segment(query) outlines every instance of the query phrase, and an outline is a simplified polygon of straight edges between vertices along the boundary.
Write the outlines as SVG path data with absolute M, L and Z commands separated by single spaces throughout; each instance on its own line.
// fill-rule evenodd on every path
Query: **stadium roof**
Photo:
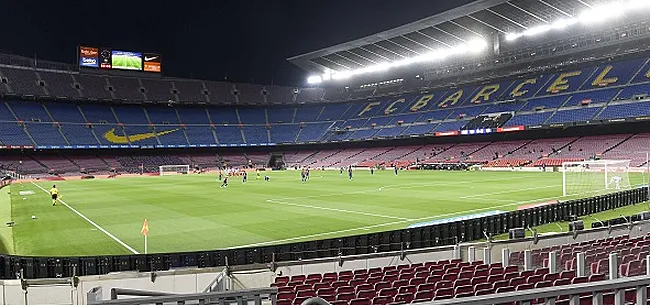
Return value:
M 610 1 L 606 0 L 477 0 L 477 1 L 389 30 L 352 41 L 289 58 L 288 60 L 301 68 L 314 73 L 322 73 L 326 71 L 345 71 L 365 68 L 376 65 L 389 64 L 396 61 L 422 55 L 437 50 L 454 48 L 477 39 L 482 39 L 489 42 L 497 35 L 503 36 L 509 33 L 520 33 L 537 26 L 550 25 L 556 20 L 573 17 L 585 10 Z

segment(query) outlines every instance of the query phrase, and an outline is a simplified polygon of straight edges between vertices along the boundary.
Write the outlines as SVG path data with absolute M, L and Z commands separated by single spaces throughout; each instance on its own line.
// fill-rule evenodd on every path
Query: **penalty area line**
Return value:
M 69 209 L 80 217 L 85 220 L 92 225 L 97 229 L 105 234 L 115 241 L 134 254 L 140 254 L 140 253 L 125 243 L 109 232 L 97 224 L 81 213 L 72 207 L 62 200 L 58 199 L 59 203 L 60 202 Z M 34 185 L 49 195 L 49 192 L 45 189 L 39 185 L 33 182 L 30 182 Z

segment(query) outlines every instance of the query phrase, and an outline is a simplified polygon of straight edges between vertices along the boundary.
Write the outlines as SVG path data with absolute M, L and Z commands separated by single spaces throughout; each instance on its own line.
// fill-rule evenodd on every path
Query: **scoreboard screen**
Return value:
M 160 54 L 118 50 L 107 48 L 99 48 L 93 47 L 79 46 L 79 67 L 106 69 L 127 70 L 160 73 L 162 70 L 162 59 Z

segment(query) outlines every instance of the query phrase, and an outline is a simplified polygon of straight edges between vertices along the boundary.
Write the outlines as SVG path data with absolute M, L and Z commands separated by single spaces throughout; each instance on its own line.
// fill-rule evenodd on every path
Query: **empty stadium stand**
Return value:
M 647 58 L 637 58 L 594 66 L 570 69 L 552 74 L 539 75 L 482 85 L 469 85 L 459 88 L 443 89 L 427 94 L 404 93 L 390 96 L 381 95 L 381 90 L 358 91 L 312 88 L 296 88 L 175 79 L 86 75 L 77 73 L 2 67 L 2 73 L 8 80 L 8 91 L 0 104 L 0 144 L 48 148 L 65 146 L 84 147 L 91 145 L 115 145 L 171 147 L 213 146 L 254 146 L 331 141 L 360 141 L 428 134 L 451 133 L 464 129 L 474 129 L 506 127 L 530 127 L 551 125 L 570 126 L 580 122 L 588 123 L 618 121 L 629 118 L 645 117 L 650 113 L 649 102 L 645 101 L 650 89 L 647 84 L 650 80 L 643 71 Z M 163 105 L 136 105 L 79 103 L 80 100 L 115 101 L 152 101 Z M 74 102 L 53 102 L 42 100 L 24 100 L 25 96 L 64 99 Z M 504 122 L 485 125 L 485 118 L 500 117 Z M 176 104 L 176 100 L 206 104 L 191 106 Z M 323 103 L 332 100 L 345 102 Z

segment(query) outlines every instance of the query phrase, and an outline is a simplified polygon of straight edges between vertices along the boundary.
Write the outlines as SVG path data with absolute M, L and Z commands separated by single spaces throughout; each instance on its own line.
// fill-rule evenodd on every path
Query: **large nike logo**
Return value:
M 175 129 L 156 133 L 156 132 L 137 134 L 132 135 L 128 136 L 122 136 L 115 134 L 115 128 L 112 128 L 103 135 L 105 139 L 112 143 L 119 144 L 126 144 L 144 140 L 168 134 L 176 131 L 180 129 Z
M 151 61 L 158 58 L 158 56 L 148 57 L 145 56 L 144 59 L 146 61 Z

